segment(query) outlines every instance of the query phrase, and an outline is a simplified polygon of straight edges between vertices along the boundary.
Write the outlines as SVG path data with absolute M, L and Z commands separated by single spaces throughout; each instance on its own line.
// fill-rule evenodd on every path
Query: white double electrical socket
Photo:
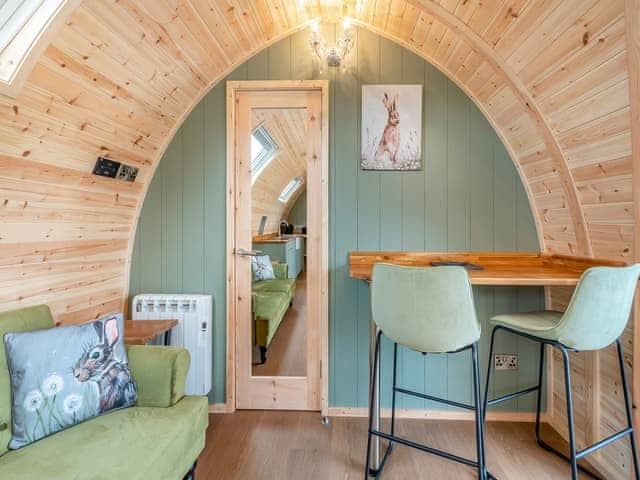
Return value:
M 496 354 L 494 357 L 494 364 L 495 370 L 517 370 L 518 366 L 518 358 L 516 354 Z

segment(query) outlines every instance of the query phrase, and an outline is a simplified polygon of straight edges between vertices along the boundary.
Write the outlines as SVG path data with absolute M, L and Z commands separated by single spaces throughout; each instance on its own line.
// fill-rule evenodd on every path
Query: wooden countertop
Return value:
M 272 244 L 287 243 L 294 240 L 298 237 L 302 238 L 306 238 L 306 234 L 289 234 L 286 238 L 275 237 L 269 238 L 261 238 L 252 240 L 252 244 Z
M 538 253 L 500 252 L 351 252 L 349 256 L 350 277 L 370 281 L 374 263 L 388 263 L 407 266 L 431 266 L 431 262 L 440 262 L 447 261 L 466 262 L 483 267 L 483 270 L 468 270 L 471 283 L 475 285 L 514 286 L 575 286 L 583 272 L 588 268 L 594 266 L 624 266 L 624 262 L 594 259 L 561 255 L 553 255 Z
M 178 320 L 172 319 L 166 320 L 126 320 L 125 322 L 124 343 L 131 345 L 144 345 L 155 338 L 163 334 L 178 324 Z

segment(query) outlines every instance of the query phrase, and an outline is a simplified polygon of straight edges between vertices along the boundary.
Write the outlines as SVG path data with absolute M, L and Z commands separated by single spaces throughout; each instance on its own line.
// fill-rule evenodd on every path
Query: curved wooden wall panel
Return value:
M 634 236 L 631 123 L 629 85 L 625 0 L 296 0 L 86 0 L 59 24 L 51 21 L 50 44 L 38 58 L 25 61 L 25 68 L 33 68 L 15 98 L 0 95 L 0 310 L 44 302 L 50 303 L 58 322 L 77 322 L 120 307 L 126 296 L 130 252 L 140 205 L 159 159 L 182 120 L 212 86 L 246 58 L 319 17 L 332 22 L 346 13 L 362 26 L 394 40 L 430 61 L 461 86 L 483 111 L 501 137 L 521 175 L 534 210 L 541 246 L 547 251 L 632 260 Z M 141 167 L 138 182 L 131 184 L 94 177 L 89 173 L 99 154 Z M 600 359 L 583 368 L 593 375 Z

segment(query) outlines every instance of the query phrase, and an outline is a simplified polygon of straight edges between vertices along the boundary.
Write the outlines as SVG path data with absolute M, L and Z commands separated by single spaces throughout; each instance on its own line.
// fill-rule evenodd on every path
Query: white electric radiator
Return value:
M 185 348 L 190 352 L 191 361 L 186 384 L 186 395 L 206 395 L 211 391 L 212 371 L 212 297 L 208 295 L 141 294 L 134 297 L 132 304 L 133 320 L 150 320 L 175 319 L 179 322 L 171 331 L 171 345 Z

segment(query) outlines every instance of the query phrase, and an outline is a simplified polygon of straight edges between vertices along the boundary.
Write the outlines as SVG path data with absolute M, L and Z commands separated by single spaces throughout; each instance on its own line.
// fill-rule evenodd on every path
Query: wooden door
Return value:
M 324 143 L 322 127 L 323 89 L 270 90 L 261 88 L 256 90 L 240 89 L 234 93 L 234 131 L 232 135 L 234 158 L 234 183 L 233 202 L 235 206 L 233 221 L 234 225 L 233 274 L 234 304 L 229 306 L 235 315 L 235 407 L 241 409 L 320 410 L 322 397 L 322 353 L 325 344 L 326 316 L 326 267 L 327 263 L 326 218 L 326 154 L 323 150 Z M 306 328 L 306 374 L 302 376 L 255 376 L 251 367 L 255 360 L 255 326 L 252 309 L 252 289 L 251 256 L 245 254 L 252 251 L 251 198 L 252 181 L 250 168 L 251 148 L 251 136 L 255 127 L 252 115 L 258 109 L 301 109 L 306 120 L 307 204 L 307 217 L 308 235 L 307 239 Z

